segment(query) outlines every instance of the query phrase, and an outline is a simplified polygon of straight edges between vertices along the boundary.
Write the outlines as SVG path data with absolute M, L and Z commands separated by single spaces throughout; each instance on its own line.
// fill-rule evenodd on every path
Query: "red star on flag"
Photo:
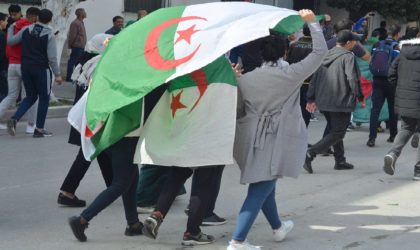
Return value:
M 171 105 L 172 115 L 174 119 L 175 115 L 175 114 L 178 109 L 183 109 L 187 107 L 185 105 L 181 103 L 180 99 L 183 91 L 180 91 L 176 96 L 172 95 L 172 100 Z
M 189 28 L 185 30 L 181 30 L 176 32 L 180 35 L 179 36 L 176 41 L 175 43 L 176 45 L 179 41 L 184 40 L 189 44 L 191 43 L 191 36 L 195 33 L 201 30 L 195 30 L 195 26 L 197 25 L 194 25 Z

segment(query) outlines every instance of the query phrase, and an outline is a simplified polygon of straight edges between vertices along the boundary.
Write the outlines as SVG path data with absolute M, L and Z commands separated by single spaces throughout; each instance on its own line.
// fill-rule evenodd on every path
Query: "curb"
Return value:
M 64 106 L 59 106 L 49 107 L 47 115 L 47 119 L 54 118 L 64 118 L 68 116 L 69 110 L 73 107 L 70 105 L 62 105 Z M 10 117 L 15 113 L 16 109 L 10 109 L 5 113 L 4 117 Z M 20 121 L 27 121 L 27 115 L 25 114 Z

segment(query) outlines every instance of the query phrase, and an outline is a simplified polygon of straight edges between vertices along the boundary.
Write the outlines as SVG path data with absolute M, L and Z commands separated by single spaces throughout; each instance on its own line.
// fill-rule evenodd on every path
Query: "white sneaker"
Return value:
M 6 130 L 7 129 L 7 125 L 4 123 L 0 123 L 0 130 Z
M 255 246 L 250 244 L 246 241 L 245 241 L 241 243 L 233 243 L 230 241 L 228 246 L 227 249 L 228 250 L 261 250 L 261 247 L 259 246 Z
M 289 232 L 293 229 L 294 225 L 293 221 L 289 220 L 285 221 L 282 221 L 281 227 L 278 229 L 273 231 L 273 237 L 274 241 L 279 242 L 283 240 Z
M 26 130 L 25 133 L 28 134 L 33 134 L 35 129 L 35 125 L 33 125 L 27 124 Z
M 137 206 L 137 213 L 142 214 L 149 214 L 155 211 L 153 210 L 156 208 L 152 207 L 141 207 Z

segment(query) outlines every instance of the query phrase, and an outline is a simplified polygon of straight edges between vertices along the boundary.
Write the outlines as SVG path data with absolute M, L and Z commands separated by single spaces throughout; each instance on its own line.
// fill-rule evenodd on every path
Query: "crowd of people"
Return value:
M 334 25 L 329 15 L 318 23 L 312 11 L 302 9 L 299 13 L 305 23 L 302 32 L 288 37 L 275 33 L 232 49 L 228 56 L 238 79 L 238 96 L 237 117 L 238 121 L 234 149 L 234 157 L 241 171 L 241 184 L 249 184 L 247 195 L 238 216 L 236 227 L 227 249 L 261 249 L 247 242 L 247 236 L 260 210 L 270 224 L 274 241 L 281 242 L 294 226 L 292 220 L 280 220 L 275 199 L 276 182 L 279 177 L 297 177 L 303 168 L 310 174 L 314 173 L 312 164 L 316 156 L 334 154 L 334 170 L 350 170 L 355 167 L 345 157 L 344 137 L 354 124 L 369 123 L 368 147 L 374 147 L 378 132 L 384 132 L 380 122 L 385 121 L 390 134 L 387 141 L 393 145 L 384 158 L 384 172 L 390 175 L 394 175 L 397 158 L 412 136 L 412 147 L 418 147 L 420 123 L 420 87 L 418 74 L 420 35 L 419 28 L 411 27 L 401 37 L 401 27 L 394 24 L 387 27 L 385 21 L 369 35 L 368 21 L 374 14 L 369 12 L 355 23 L 348 19 L 337 20 Z M 80 241 L 87 241 L 85 231 L 93 218 L 122 195 L 127 225 L 124 234 L 128 236 L 144 235 L 155 240 L 176 196 L 186 194 L 184 183 L 192 176 L 191 198 L 185 212 L 188 217 L 183 245 L 198 245 L 214 243 L 215 238 L 202 232 L 200 226 L 205 225 L 218 226 L 228 222 L 214 212 L 225 165 L 190 168 L 145 165 L 140 168 L 132 162 L 140 132 L 138 128 L 96 156 L 107 188 L 78 215 L 68 219 L 73 235 Z M 59 85 L 63 82 L 58 62 L 54 33 L 48 25 L 54 15 L 47 9 L 29 8 L 24 19 L 19 5 L 10 5 L 9 16 L 0 12 L 0 118 L 4 118 L 5 112 L 18 101 L 23 83 L 24 95 L 17 110 L 7 121 L 7 125 L 0 124 L 0 129 L 6 129 L 13 137 L 16 133 L 16 125 L 26 112 L 30 115 L 26 132 L 36 137 L 45 137 L 53 134 L 44 128 L 53 78 Z M 87 90 L 96 67 L 109 41 L 124 28 L 124 17 L 114 16 L 112 27 L 88 40 L 84 23 L 87 16 L 85 9 L 77 9 L 68 34 L 68 46 L 71 51 L 65 79 L 75 84 L 76 92 L 74 103 L 78 102 Z M 70 132 L 69 143 L 80 147 L 61 187 L 57 201 L 62 206 L 85 207 L 87 202 L 74 195 L 91 163 L 84 158 L 79 132 L 72 128 Z M 308 125 L 317 110 L 325 116 L 326 125 L 323 137 L 315 144 L 308 144 Z M 167 88 L 163 85 L 144 97 L 144 121 Z M 420 180 L 420 151 L 418 150 L 413 180 Z M 126 27 L 145 17 L 148 12 L 140 9 L 137 20 L 128 22 Z M 138 213 L 150 214 L 142 224 L 138 217 Z M 401 130 L 397 130 L 398 114 L 401 119 Z

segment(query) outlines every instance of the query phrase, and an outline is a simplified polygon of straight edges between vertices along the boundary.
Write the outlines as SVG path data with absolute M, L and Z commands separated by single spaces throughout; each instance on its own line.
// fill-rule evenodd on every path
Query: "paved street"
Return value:
M 261 245 L 266 249 L 298 250 L 359 249 L 389 249 L 396 250 L 420 249 L 420 182 L 411 181 L 416 151 L 408 145 L 398 161 L 396 175 L 392 178 L 382 172 L 382 158 L 391 144 L 386 143 L 387 134 L 379 134 L 376 148 L 369 148 L 365 146 L 367 138 L 367 124 L 363 127 L 346 135 L 345 142 L 348 161 L 355 165 L 355 169 L 350 171 L 334 171 L 332 157 L 318 157 L 313 163 L 315 174 L 310 175 L 303 172 L 299 179 L 285 179 L 278 182 L 277 192 L 278 208 L 283 218 L 292 219 L 295 223 L 295 228 L 284 242 L 276 243 L 271 240 L 271 231 L 263 215 L 259 216 L 248 238 L 251 243 Z M 74 238 L 67 224 L 67 217 L 80 213 L 81 209 L 59 207 L 56 202 L 59 187 L 75 156 L 77 148 L 67 143 L 69 126 L 64 118 L 47 119 L 46 128 L 54 133 L 54 137 L 35 139 L 24 134 L 25 123 L 18 124 L 17 136 L 13 139 L 4 130 L 0 131 L 0 249 L 41 249 L 45 250 L 54 249 L 139 249 L 143 250 L 184 249 L 180 244 L 186 223 L 186 217 L 183 212 L 188 200 L 186 194 L 177 200 L 161 227 L 158 240 L 154 241 L 143 237 L 127 237 L 123 235 L 125 224 L 121 198 L 91 221 L 87 232 L 88 242 L 80 243 Z M 225 171 L 221 191 L 215 212 L 229 220 L 228 224 L 218 227 L 203 227 L 203 231 L 217 236 L 217 243 L 195 249 L 225 249 L 235 225 L 235 220 L 246 193 L 246 186 L 239 185 L 239 169 L 235 166 L 228 166 Z M 78 197 L 91 202 L 104 186 L 96 161 L 82 181 L 77 193 Z M 310 123 L 311 143 L 320 137 L 325 123 L 322 121 Z M 145 215 L 140 215 L 141 220 L 146 219 Z

